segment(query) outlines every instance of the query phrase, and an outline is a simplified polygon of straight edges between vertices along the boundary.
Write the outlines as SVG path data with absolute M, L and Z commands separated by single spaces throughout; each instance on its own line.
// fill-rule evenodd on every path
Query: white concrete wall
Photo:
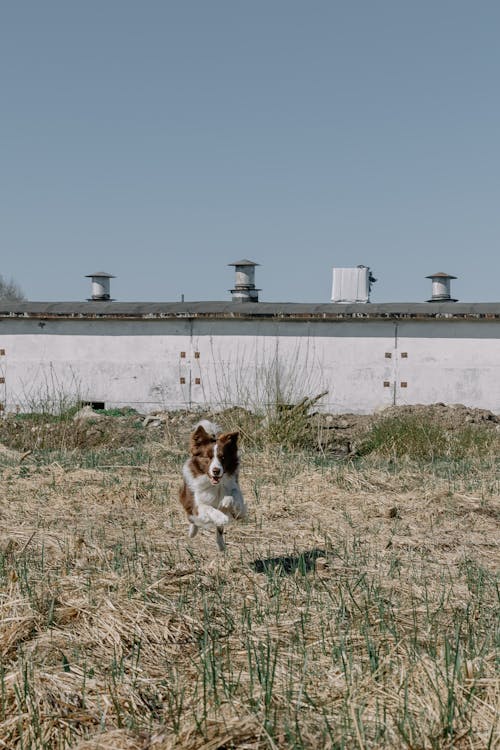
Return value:
M 450 403 L 460 403 L 500 413 L 500 323 L 484 321 L 479 322 L 467 321 L 456 322 L 443 321 L 432 323 L 405 322 L 398 325 L 398 350 L 396 354 L 395 365 L 396 400 L 398 404 L 431 403 L 439 402 Z M 407 382 L 407 388 L 401 388 L 401 382 Z M 401 356 L 406 352 L 408 357 Z
M 2 319 L 0 331 L 0 400 L 10 412 L 57 405 L 76 400 L 103 401 L 107 407 L 130 405 L 141 411 L 240 404 L 249 408 L 264 408 L 279 390 L 285 402 L 328 391 L 321 405 L 327 411 L 366 413 L 388 404 L 459 402 L 500 412 L 500 326 L 497 322 L 397 321 L 308 322 L 215 320 L 100 320 L 46 321 L 42 327 L 37 320 Z
M 26 409 L 71 400 L 103 401 L 111 407 L 129 405 L 141 410 L 184 407 L 189 399 L 189 378 L 183 386 L 179 379 L 186 376 L 186 366 L 180 356 L 181 351 L 190 352 L 190 325 L 188 321 L 170 322 L 167 331 L 154 321 L 125 322 L 121 321 L 48 321 L 44 328 L 39 328 L 37 321 L 17 321 L 0 328 L 0 345 L 6 352 L 0 358 L 0 365 L 5 377 L 5 398 L 7 410 Z
M 387 371 L 387 364 L 382 352 L 393 345 L 394 329 L 392 323 L 375 323 L 369 326 L 362 326 L 358 323 L 296 322 L 219 321 L 213 334 L 213 323 L 197 322 L 193 329 L 193 341 L 200 352 L 198 364 L 204 389 L 199 391 L 193 390 L 193 401 L 202 404 L 205 400 L 223 403 L 241 403 L 252 408 L 264 407 L 267 402 L 272 402 L 278 389 L 285 401 L 293 402 L 305 396 L 314 396 L 327 389 L 329 394 L 320 403 L 329 411 L 369 412 L 375 408 L 392 403 L 392 393 L 382 385 Z

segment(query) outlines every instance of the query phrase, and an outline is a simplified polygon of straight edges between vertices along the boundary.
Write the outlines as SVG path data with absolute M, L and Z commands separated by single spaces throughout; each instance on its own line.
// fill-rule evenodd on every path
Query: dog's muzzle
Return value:
M 215 468 L 210 469 L 208 474 L 211 484 L 216 485 L 219 483 L 222 477 L 223 473 L 223 471 L 217 467 L 213 467 Z

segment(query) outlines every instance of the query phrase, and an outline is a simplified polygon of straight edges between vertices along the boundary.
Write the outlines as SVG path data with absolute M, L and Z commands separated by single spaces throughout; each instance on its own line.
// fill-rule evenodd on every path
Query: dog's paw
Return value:
M 230 522 L 230 517 L 225 513 L 219 510 L 215 509 L 211 509 L 211 519 L 214 524 L 219 527 L 222 527 L 226 525 Z
M 231 517 L 237 520 L 240 520 L 246 517 L 247 513 L 247 507 L 243 499 L 232 497 L 234 496 L 227 496 L 223 498 L 221 503 L 221 507 L 229 513 Z
M 231 495 L 227 495 L 225 496 L 224 496 L 220 504 L 220 508 L 227 510 L 232 508 L 234 503 L 234 499 Z

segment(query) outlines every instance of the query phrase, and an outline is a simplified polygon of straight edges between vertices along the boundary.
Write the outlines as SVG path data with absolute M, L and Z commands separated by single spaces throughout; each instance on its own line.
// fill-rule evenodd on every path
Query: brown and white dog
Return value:
M 195 428 L 190 439 L 190 457 L 183 466 L 184 483 L 180 491 L 180 500 L 187 514 L 190 523 L 188 535 L 192 539 L 197 533 L 199 528 L 216 529 L 216 539 L 219 550 L 223 551 L 225 547 L 223 535 L 224 528 L 231 520 L 244 518 L 248 512 L 238 482 L 239 459 L 237 446 L 238 432 L 229 432 L 221 434 L 218 426 L 206 420 L 202 420 Z

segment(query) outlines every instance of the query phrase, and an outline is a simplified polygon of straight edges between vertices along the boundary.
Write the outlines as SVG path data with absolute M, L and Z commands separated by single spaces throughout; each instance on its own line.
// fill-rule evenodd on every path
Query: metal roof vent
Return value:
M 356 268 L 333 268 L 332 302 L 341 303 L 365 303 L 369 302 L 371 287 L 376 280 L 372 274 L 370 268 L 359 264 Z
M 115 278 L 116 277 L 105 272 L 101 271 L 86 275 L 86 278 L 91 278 L 92 282 L 91 287 L 91 296 L 87 301 L 112 301 L 110 295 L 110 279 Z
M 425 277 L 432 280 L 432 298 L 426 301 L 431 302 L 441 302 L 445 301 L 452 302 L 456 302 L 457 299 L 452 298 L 450 294 L 450 283 L 452 279 L 456 279 L 458 277 L 441 272 L 436 273 Z
M 232 302 L 258 302 L 258 293 L 260 290 L 255 287 L 255 267 L 260 264 L 245 259 L 227 264 L 235 267 L 235 288 L 231 290 L 232 298 Z

